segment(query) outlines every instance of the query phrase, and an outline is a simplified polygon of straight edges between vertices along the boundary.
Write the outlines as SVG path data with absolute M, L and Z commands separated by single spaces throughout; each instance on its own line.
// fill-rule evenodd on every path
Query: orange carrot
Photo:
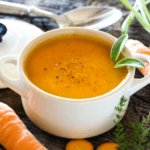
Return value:
M 145 54 L 150 55 L 150 48 L 146 47 L 144 44 L 137 40 L 135 40 L 129 39 L 126 44 L 126 45 L 129 49 L 130 51 L 134 53 Z M 149 73 L 150 69 L 150 64 L 146 62 L 143 62 L 145 66 L 144 68 L 139 68 L 140 72 L 145 76 Z
M 105 143 L 99 146 L 96 150 L 117 150 L 117 146 L 118 147 L 120 146 L 116 143 L 108 142 L 110 143 Z
M 30 133 L 24 124 L 19 118 L 15 112 L 7 105 L 1 102 L 0 103 L 0 143 L 8 150 L 48 150 L 43 146 L 42 146 L 40 142 Z

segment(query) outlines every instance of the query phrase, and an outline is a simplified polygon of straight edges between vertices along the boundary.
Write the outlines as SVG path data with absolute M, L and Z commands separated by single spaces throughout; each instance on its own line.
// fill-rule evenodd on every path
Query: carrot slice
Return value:
M 67 150 L 93 150 L 93 146 L 89 141 L 85 140 L 71 140 L 68 144 L 67 142 L 66 149 Z
M 116 143 L 108 142 L 110 143 L 105 143 L 101 145 L 96 149 L 98 150 L 117 150 L 117 146 L 118 147 L 120 146 Z
M 1 102 L 0 103 L 0 138 L 0 142 L 6 149 L 11 150 L 48 150 L 37 140 L 36 139 L 28 130 L 24 124 L 13 110 L 7 105 Z

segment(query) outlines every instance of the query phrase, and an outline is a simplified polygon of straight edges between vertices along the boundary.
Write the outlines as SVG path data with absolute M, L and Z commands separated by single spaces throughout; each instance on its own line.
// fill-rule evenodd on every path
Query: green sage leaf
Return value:
M 117 68 L 127 66 L 135 67 L 140 68 L 144 68 L 145 66 L 140 60 L 133 58 L 125 58 L 123 59 L 122 59 L 118 62 L 116 63 L 115 68 Z
M 114 61 L 116 61 L 118 58 L 126 43 L 128 39 L 128 35 L 126 34 L 122 35 L 113 45 L 111 51 L 111 59 Z

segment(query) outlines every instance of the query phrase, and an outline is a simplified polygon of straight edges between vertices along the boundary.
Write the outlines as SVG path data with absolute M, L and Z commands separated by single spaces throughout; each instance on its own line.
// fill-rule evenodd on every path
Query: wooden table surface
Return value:
M 61 14 L 69 10 L 83 6 L 93 5 L 108 6 L 112 6 L 116 7 L 122 11 L 123 15 L 121 19 L 115 24 L 108 27 L 101 29 L 104 31 L 118 37 L 121 35 L 121 24 L 129 12 L 123 5 L 119 0 L 63 0 L 26 0 L 7 0 L 7 1 L 24 4 L 29 5 L 33 5 L 45 10 L 50 11 L 56 14 Z M 5 103 L 9 105 L 17 114 L 25 124 L 29 130 L 44 146 L 50 150 L 65 150 L 65 144 L 71 139 L 67 139 L 54 136 L 43 131 L 37 127 L 29 120 L 24 111 L 22 105 L 20 96 L 11 90 L 7 88 L 5 89 L 0 89 L 0 101 Z M 147 115 L 150 110 L 150 85 L 146 86 L 131 96 L 128 108 L 126 113 L 122 121 L 123 125 L 127 125 L 131 122 L 137 121 L 141 121 L 142 118 L 147 116 Z M 44 31 L 53 30 L 51 29 L 57 28 L 57 24 L 53 20 L 46 18 L 34 18 L 15 16 L 9 16 L 5 14 L 0 14 L 0 18 L 14 18 L 19 20 L 23 20 L 33 24 L 40 28 Z M 150 42 L 150 34 L 144 30 L 138 22 L 135 19 L 131 26 L 129 33 L 129 38 L 137 39 L 144 43 L 145 45 L 149 46 Z M 112 142 L 111 137 L 113 137 L 113 133 L 115 129 L 115 127 L 109 131 L 101 135 L 87 139 L 93 144 L 95 149 L 101 144 L 105 142 Z M 135 77 L 143 77 L 137 70 Z M 1 145 L 0 146 L 1 150 L 5 150 Z M 128 0 L 133 4 L 134 0 Z

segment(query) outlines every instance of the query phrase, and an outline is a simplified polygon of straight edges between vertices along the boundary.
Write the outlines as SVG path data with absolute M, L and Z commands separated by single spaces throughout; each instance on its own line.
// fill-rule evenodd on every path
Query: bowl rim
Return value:
M 94 34 L 95 36 L 104 38 L 108 40 L 108 37 L 112 44 L 118 39 L 116 37 L 112 36 L 112 35 L 102 31 L 90 29 L 79 27 L 68 27 L 66 28 L 61 28 L 48 31 L 37 37 L 27 44 L 21 52 L 19 58 L 17 68 L 19 71 L 20 75 L 22 78 L 23 82 L 25 82 L 25 85 L 37 93 L 45 97 L 61 101 L 72 102 L 93 102 L 97 100 L 102 100 L 114 95 L 118 94 L 118 92 L 123 90 L 130 82 L 133 78 L 135 73 L 135 68 L 130 69 L 129 67 L 128 72 L 128 73 L 125 79 L 119 83 L 119 85 L 112 90 L 102 95 L 94 97 L 88 98 L 77 99 L 75 98 L 68 98 L 55 95 L 48 93 L 44 91 L 36 86 L 29 80 L 25 74 L 23 69 L 23 65 L 25 58 L 28 53 L 33 47 L 37 45 L 38 44 L 33 44 L 38 42 L 36 41 L 41 41 L 37 43 L 40 43 L 51 37 L 63 34 L 64 34 L 65 31 L 68 34 L 76 34 L 77 32 L 82 34 L 91 35 L 92 33 L 92 37 Z M 125 45 L 125 51 L 129 57 L 133 57 L 132 53 L 129 50 Z

